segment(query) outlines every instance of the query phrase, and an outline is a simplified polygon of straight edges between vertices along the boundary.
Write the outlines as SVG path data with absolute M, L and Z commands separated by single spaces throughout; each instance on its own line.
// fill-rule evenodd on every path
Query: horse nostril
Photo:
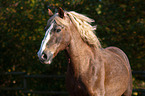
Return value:
M 47 59 L 47 55 L 45 54 L 44 53 L 44 58 Z
M 48 59 L 47 58 L 47 55 L 44 53 L 43 53 L 41 58 L 44 60 Z

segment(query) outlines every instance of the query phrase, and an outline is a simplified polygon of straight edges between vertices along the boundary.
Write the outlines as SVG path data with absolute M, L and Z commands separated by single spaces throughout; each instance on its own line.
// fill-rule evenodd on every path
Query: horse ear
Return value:
M 51 16 L 53 15 L 53 13 L 48 7 L 48 15 Z
M 65 17 L 64 16 L 64 12 L 62 8 L 60 6 L 58 9 L 58 13 L 61 18 Z

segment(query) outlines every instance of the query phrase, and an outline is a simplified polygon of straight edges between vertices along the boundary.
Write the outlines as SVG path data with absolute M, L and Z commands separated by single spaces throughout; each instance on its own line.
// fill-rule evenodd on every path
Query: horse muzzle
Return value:
M 53 57 L 53 52 L 49 51 L 50 52 L 44 52 L 40 55 L 38 55 L 40 62 L 46 64 L 51 64 Z

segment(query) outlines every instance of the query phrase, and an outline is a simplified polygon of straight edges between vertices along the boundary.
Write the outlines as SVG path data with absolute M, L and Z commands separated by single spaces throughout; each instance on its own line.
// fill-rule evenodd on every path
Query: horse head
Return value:
M 44 39 L 43 39 L 39 50 L 37 54 L 38 54 L 39 59 L 42 63 L 49 64 L 51 63 L 53 58 L 56 56 L 59 51 L 63 50 L 69 45 L 70 39 L 70 35 L 68 26 L 65 26 L 69 24 L 68 17 L 64 12 L 62 8 L 59 8 L 58 11 L 59 12 L 55 14 L 48 20 L 47 25 L 45 28 L 46 33 L 45 34 Z M 52 16 L 52 12 L 50 12 L 50 10 L 48 10 L 49 12 L 47 13 L 51 13 L 51 14 Z

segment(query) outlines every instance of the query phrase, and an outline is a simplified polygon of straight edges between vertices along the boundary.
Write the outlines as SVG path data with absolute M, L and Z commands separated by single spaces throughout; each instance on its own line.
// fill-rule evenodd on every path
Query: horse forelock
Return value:
M 101 48 L 101 45 L 97 37 L 94 33 L 96 29 L 96 26 L 92 26 L 90 23 L 94 22 L 94 20 L 85 16 L 85 15 L 80 14 L 73 11 L 69 11 L 71 12 L 65 12 L 65 16 L 69 16 L 70 20 L 69 22 L 68 20 L 67 22 L 67 19 L 61 18 L 57 15 L 59 14 L 57 13 L 51 17 L 48 21 L 49 26 L 51 23 L 52 25 L 53 20 L 54 21 L 58 24 L 63 26 L 68 27 L 70 26 L 70 21 L 72 22 L 74 24 L 78 31 L 82 39 L 90 45 L 92 45 L 98 48 Z

